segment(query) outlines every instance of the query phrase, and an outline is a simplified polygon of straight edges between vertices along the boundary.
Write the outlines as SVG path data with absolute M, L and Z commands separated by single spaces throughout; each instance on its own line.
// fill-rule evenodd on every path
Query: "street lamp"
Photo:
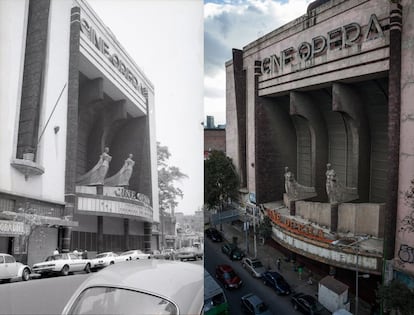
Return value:
M 358 280 L 360 277 L 363 278 L 368 278 L 371 276 L 368 274 L 359 275 L 359 245 L 355 243 L 357 243 L 362 241 L 366 239 L 361 239 L 349 245 L 342 245 L 334 243 L 337 242 L 330 243 L 336 247 L 341 248 L 351 248 L 353 249 L 356 256 L 355 271 L 356 271 L 355 276 L 355 286 L 356 284 L 355 291 L 355 315 L 358 315 L 359 299 L 359 289 Z

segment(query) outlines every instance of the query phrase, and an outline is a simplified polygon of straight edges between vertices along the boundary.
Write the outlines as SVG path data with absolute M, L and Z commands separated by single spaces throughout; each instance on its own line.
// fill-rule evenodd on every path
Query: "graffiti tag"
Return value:
M 398 254 L 398 256 L 402 262 L 406 263 L 410 263 L 410 264 L 414 263 L 414 248 L 409 246 L 405 244 L 402 244 L 400 247 Z

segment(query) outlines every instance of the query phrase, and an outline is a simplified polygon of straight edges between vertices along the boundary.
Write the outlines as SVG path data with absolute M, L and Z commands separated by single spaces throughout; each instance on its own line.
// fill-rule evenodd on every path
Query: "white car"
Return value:
M 44 262 L 34 264 L 32 268 L 33 272 L 40 274 L 41 276 L 49 274 L 60 274 L 65 276 L 73 272 L 80 271 L 84 271 L 89 274 L 91 267 L 91 261 L 88 259 L 83 259 L 79 258 L 76 254 L 72 253 L 63 253 L 56 255 L 48 256 Z
M 267 271 L 266 270 L 261 261 L 259 259 L 244 257 L 241 262 L 243 267 L 244 268 L 250 272 L 252 276 L 257 278 L 261 278 L 263 273 Z
M 21 263 L 16 261 L 14 257 L 8 254 L 0 253 L 0 280 L 9 282 L 11 279 L 20 278 L 24 281 L 30 280 L 30 275 L 31 271 L 30 267 Z
M 113 252 L 103 252 L 105 253 L 101 253 L 97 254 L 95 258 L 90 260 L 91 262 L 91 269 L 100 269 L 120 261 L 121 261 L 125 260 L 122 258 L 117 254 Z
M 178 260 L 185 261 L 183 260 L 189 261 L 187 260 L 192 260 L 196 261 L 198 256 L 197 255 L 196 248 L 192 247 L 183 247 L 182 249 L 181 247 L 176 255 L 176 259 Z
M 202 314 L 204 299 L 204 270 L 202 266 L 174 261 L 148 259 L 124 263 L 114 264 L 89 277 L 79 286 L 62 311 L 62 315 L 111 314 L 134 315 L 139 314 L 161 314 L 165 315 L 188 314 Z
M 140 250 L 130 250 L 125 252 L 124 252 L 119 255 L 120 260 L 131 260 L 146 259 L 150 259 L 151 257 L 151 255 L 145 253 Z

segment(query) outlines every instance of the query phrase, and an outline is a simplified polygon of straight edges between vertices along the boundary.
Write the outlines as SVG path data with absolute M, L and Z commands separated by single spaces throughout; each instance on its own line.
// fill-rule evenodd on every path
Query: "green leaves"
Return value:
M 386 309 L 398 311 L 402 315 L 410 315 L 414 314 L 414 292 L 403 283 L 397 280 L 393 280 L 389 285 L 385 286 L 380 286 L 377 291 L 377 295 L 378 299 L 383 301 Z
M 219 151 L 212 151 L 208 158 L 204 162 L 204 197 L 205 203 L 208 209 L 211 209 L 221 205 L 222 201 L 226 201 L 229 199 L 237 199 L 238 197 L 239 179 L 231 159 L 224 154 L 226 153 Z

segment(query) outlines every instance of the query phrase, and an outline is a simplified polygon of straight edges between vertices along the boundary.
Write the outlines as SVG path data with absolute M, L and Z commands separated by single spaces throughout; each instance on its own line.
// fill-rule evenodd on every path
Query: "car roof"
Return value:
M 220 269 L 224 272 L 228 272 L 233 271 L 233 268 L 231 266 L 223 264 L 224 265 L 219 265 L 216 267 Z
M 265 274 L 268 275 L 269 275 L 273 278 L 278 279 L 283 277 L 278 273 L 274 271 L 266 271 Z
M 123 262 L 114 264 L 102 270 L 85 280 L 71 299 L 71 303 L 86 287 L 103 286 L 109 286 L 127 288 L 138 291 L 148 292 L 165 298 L 177 304 L 181 314 L 185 314 L 199 312 L 203 303 L 203 294 L 204 268 L 199 265 L 174 261 L 168 261 L 151 259 Z M 198 300 L 201 300 L 201 305 L 194 305 Z
M 257 296 L 252 293 L 250 293 L 248 294 L 243 296 L 242 299 L 245 299 L 249 301 L 252 305 L 256 305 L 264 302 Z

